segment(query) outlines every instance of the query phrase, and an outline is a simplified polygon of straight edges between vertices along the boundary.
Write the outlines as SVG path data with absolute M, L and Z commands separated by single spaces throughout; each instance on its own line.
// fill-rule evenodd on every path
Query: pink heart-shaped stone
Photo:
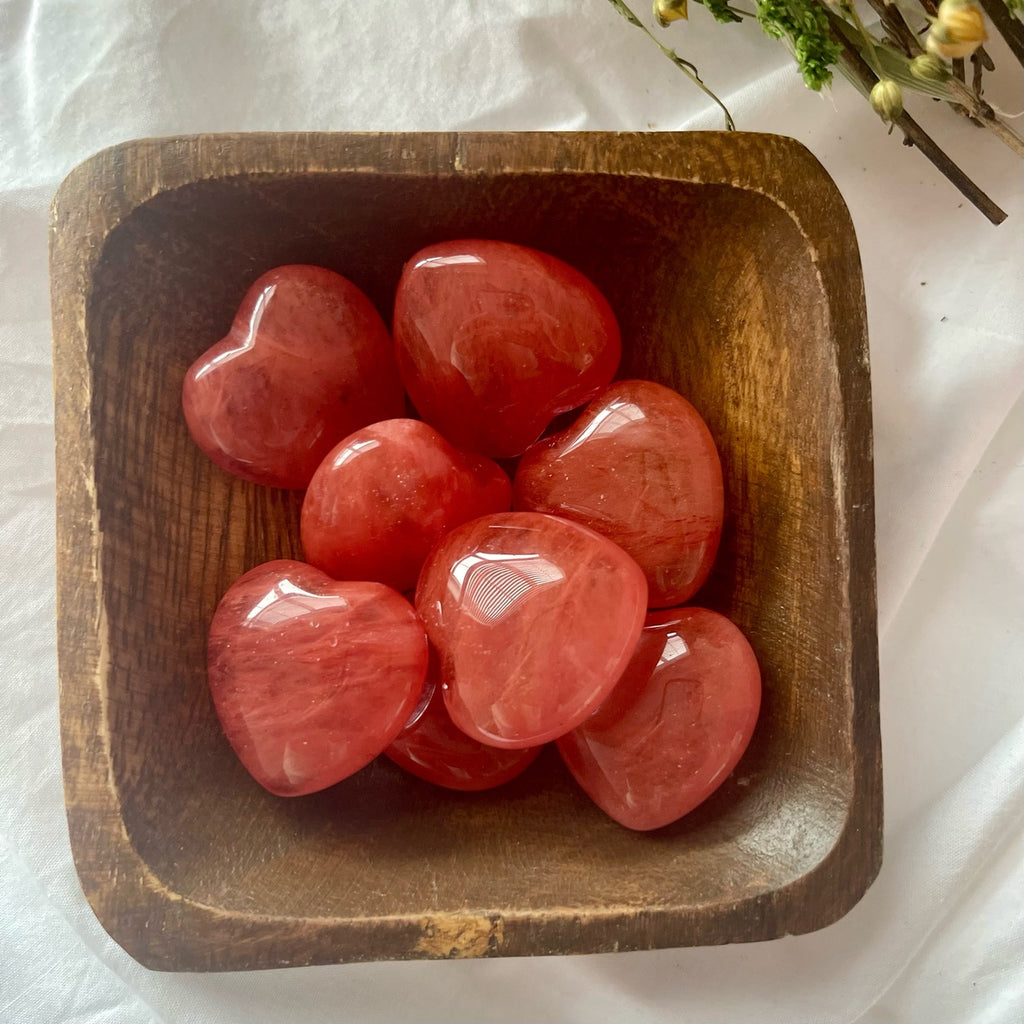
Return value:
M 303 503 L 301 521 L 302 546 L 307 560 L 336 579 L 376 580 L 403 592 L 414 589 L 422 563 L 435 543 L 455 526 L 485 514 L 509 510 L 511 503 L 511 484 L 505 472 L 490 459 L 456 449 L 429 425 L 412 419 L 394 419 L 368 426 L 351 434 L 329 454 L 312 478 Z
M 496 458 L 517 456 L 539 437 L 554 415 L 581 406 L 613 378 L 622 352 L 619 329 L 609 304 L 587 277 L 557 258 L 532 249 L 500 241 L 462 240 L 428 246 L 406 263 L 397 289 L 394 312 L 394 335 L 401 378 L 419 414 L 456 446 Z
M 200 448 L 223 469 L 256 483 L 291 489 L 304 488 L 327 453 L 354 430 L 373 422 L 403 415 L 404 399 L 388 330 L 369 299 L 349 280 L 323 267 L 288 264 L 261 275 L 246 294 L 227 335 L 199 357 L 188 370 L 183 383 L 182 402 L 188 428 Z
M 717 552 L 723 524 L 723 487 L 720 461 L 710 432 L 693 406 L 675 391 L 649 381 L 615 382 L 592 401 L 574 425 L 531 446 L 520 461 L 514 480 L 515 508 L 559 515 L 580 523 L 613 540 L 636 560 L 647 577 L 651 607 L 663 607 L 686 602 L 706 580 Z
M 208 681 L 226 737 L 247 769 L 260 784 L 277 795 L 295 796 L 317 792 L 349 776 L 381 754 L 400 732 L 419 698 L 427 672 L 428 646 L 423 627 L 410 604 L 396 591 L 374 582 L 336 582 L 317 569 L 300 562 L 280 559 L 252 568 L 228 589 L 212 618 L 208 646 Z
M 556 742 L 564 762 L 584 790 L 612 818 L 631 829 L 650 830 L 674 822 L 706 799 L 730 774 L 749 743 L 758 716 L 761 692 L 760 672 L 755 655 L 741 631 L 723 615 L 702 608 L 688 607 L 650 613 L 632 659 L 611 695 L 585 723 Z
M 550 516 L 515 512 L 482 517 L 455 529 L 434 550 L 423 567 L 416 593 L 416 606 L 440 659 L 446 706 L 458 729 L 485 744 L 509 748 L 535 747 L 566 732 L 582 722 L 606 698 L 627 663 L 643 626 L 647 587 L 639 567 L 617 546 L 582 526 Z
M 432 658 L 432 667 L 418 705 L 406 726 L 385 752 L 386 756 L 405 770 L 421 779 L 450 789 L 462 791 L 480 791 L 500 786 L 521 774 L 536 758 L 542 748 L 506 749 L 486 745 L 468 736 L 455 726 L 446 708 L 436 660 Z

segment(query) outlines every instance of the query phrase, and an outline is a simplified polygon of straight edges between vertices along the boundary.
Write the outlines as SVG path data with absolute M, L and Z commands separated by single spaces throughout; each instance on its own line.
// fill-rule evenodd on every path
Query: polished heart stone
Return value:
M 456 446 L 497 458 L 517 456 L 539 437 L 553 416 L 584 404 L 613 378 L 621 353 L 619 328 L 608 302 L 583 274 L 556 258 L 539 251 L 499 241 L 465 240 L 432 245 L 420 251 L 406 264 L 397 289 L 394 313 L 395 343 L 402 380 L 419 413 Z
M 409 602 L 389 588 L 374 582 L 336 582 L 305 563 L 279 559 L 253 568 L 229 588 L 214 614 L 208 640 L 208 681 L 227 740 L 255 779 L 274 794 L 293 797 L 322 790 L 353 774 L 383 752 L 403 728 L 422 691 L 428 664 L 428 647 L 424 630 Z
M 535 444 L 520 460 L 514 482 L 515 508 L 557 514 L 585 525 L 616 542 L 636 560 L 646 574 L 651 607 L 673 606 L 691 598 L 708 577 L 718 548 L 723 522 L 723 484 L 719 456 L 708 428 L 694 407 L 675 391 L 650 381 L 617 381 L 595 398 L 572 426 Z
M 488 458 L 456 450 L 436 430 L 421 421 L 394 418 L 356 431 L 331 451 L 312 478 L 302 506 L 301 537 L 306 560 L 336 579 L 376 580 L 401 591 L 413 590 L 425 557 L 439 539 L 457 525 L 491 512 L 508 511 L 511 505 L 511 484 L 505 472 Z
M 629 828 L 648 831 L 679 819 L 705 800 L 729 776 L 749 743 L 758 716 L 761 693 L 760 672 L 755 655 L 741 631 L 723 615 L 702 608 L 688 607 L 650 613 L 635 652 L 613 693 L 585 723 L 556 742 L 564 762 L 584 790 L 610 817 Z
M 542 748 L 506 749 L 486 745 L 468 736 L 455 726 L 446 708 L 436 660 L 432 659 L 433 664 L 417 708 L 403 730 L 385 752 L 386 756 L 402 768 L 421 779 L 450 789 L 462 791 L 480 791 L 500 786 L 521 774 L 536 758 Z
M 201 355 L 186 372 L 181 399 L 188 428 L 200 448 L 223 469 L 256 483 L 291 489 L 303 489 L 326 454 L 350 432 L 376 421 L 403 415 L 404 399 L 388 330 L 368 298 L 349 280 L 323 267 L 292 265 L 275 268 L 259 278 L 248 291 L 226 336 Z
M 507 513 L 483 517 L 457 528 L 440 543 L 425 563 L 416 592 L 416 606 L 439 656 L 447 709 L 458 728 L 481 743 L 514 749 L 539 745 L 564 733 L 581 723 L 608 695 L 628 661 L 641 630 L 646 606 L 646 583 L 638 566 L 617 546 L 582 526 L 549 516 L 529 513 Z

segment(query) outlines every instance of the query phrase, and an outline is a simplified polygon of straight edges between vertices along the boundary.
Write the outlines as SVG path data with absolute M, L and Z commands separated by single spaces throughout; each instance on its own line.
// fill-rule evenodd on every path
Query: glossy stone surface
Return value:
M 551 255 L 501 241 L 463 240 L 428 246 L 407 262 L 397 289 L 394 316 L 395 344 L 403 383 L 421 416 L 456 446 L 497 458 L 517 456 L 536 440 L 554 416 L 584 404 L 613 378 L 621 356 L 620 330 L 608 302 L 584 275 Z
M 201 355 L 186 372 L 181 401 L 189 429 L 200 448 L 223 469 L 256 483 L 291 489 L 303 489 L 326 454 L 352 431 L 373 422 L 403 415 L 404 400 L 388 330 L 368 298 L 349 280 L 323 267 L 288 264 L 261 275 L 246 294 L 227 335 Z
M 638 566 L 620 548 L 584 527 L 554 517 L 530 513 L 508 513 L 484 517 L 457 528 L 438 545 L 424 566 L 416 592 L 416 606 L 439 657 L 447 710 L 460 730 L 486 744 L 510 748 L 537 746 L 566 732 L 582 722 L 608 695 L 629 659 L 642 627 L 646 604 L 646 583 Z
M 208 679 L 214 703 L 229 742 L 253 777 L 268 790 L 282 796 L 299 796 L 326 788 L 359 770 L 380 754 L 403 728 L 421 693 L 427 670 L 428 646 L 424 630 L 409 602 L 391 589 L 373 582 L 335 582 L 310 565 L 279 559 L 254 568 L 229 587 L 213 617 L 208 640 Z
M 384 754 L 395 763 L 418 778 L 450 789 L 462 791 L 479 791 L 497 787 L 520 775 L 536 758 L 542 748 L 506 749 L 486 745 L 468 736 L 455 726 L 446 708 L 436 659 L 432 659 L 432 667 L 418 705 L 406 726 Z
M 301 535 L 305 559 L 336 579 L 375 580 L 401 591 L 413 590 L 426 555 L 441 537 L 459 524 L 489 513 L 510 510 L 512 485 L 504 471 L 489 459 L 453 448 L 433 427 L 412 419 L 393 419 L 355 431 L 329 454 L 312 478 L 302 506 Z
M 617 543 L 638 562 L 648 579 L 650 607 L 665 607 L 688 601 L 706 580 L 717 552 L 723 525 L 723 487 L 721 466 L 713 439 L 698 412 L 684 397 L 661 385 L 645 381 L 617 381 L 595 398 L 572 426 L 537 443 L 521 458 L 514 481 L 515 508 L 560 515 L 586 525 Z
M 760 709 L 761 681 L 757 659 L 742 632 L 724 616 L 703 608 L 687 607 L 650 613 L 631 661 L 608 700 L 581 726 L 558 740 L 558 748 L 567 767 L 586 792 L 612 818 L 631 829 L 650 830 L 674 822 L 705 800 L 733 770 L 750 741 Z

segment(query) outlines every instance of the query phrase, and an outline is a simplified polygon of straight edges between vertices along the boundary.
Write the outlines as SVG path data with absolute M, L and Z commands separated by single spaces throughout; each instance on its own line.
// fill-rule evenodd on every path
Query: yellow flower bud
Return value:
M 875 84 L 870 93 L 869 100 L 872 107 L 886 123 L 892 124 L 900 115 L 903 109 L 902 90 L 898 83 L 890 79 L 881 79 Z
M 687 0 L 653 0 L 653 9 L 654 15 L 660 26 L 666 27 L 673 21 L 681 19 L 688 19 Z
M 983 14 L 975 0 L 942 0 L 926 41 L 926 49 L 931 53 L 947 59 L 966 58 L 988 39 Z
M 945 62 L 933 53 L 919 55 L 910 61 L 910 71 L 913 76 L 925 81 L 944 82 L 950 78 L 950 72 Z

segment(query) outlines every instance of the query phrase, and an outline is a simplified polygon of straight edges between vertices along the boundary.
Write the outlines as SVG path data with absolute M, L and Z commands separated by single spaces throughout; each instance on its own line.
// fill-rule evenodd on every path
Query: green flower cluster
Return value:
M 815 0 L 757 0 L 757 18 L 765 33 L 774 38 L 785 38 L 789 40 L 805 83 L 813 91 L 831 83 L 832 77 L 831 67 L 838 59 L 840 48 L 830 35 L 827 13 Z
M 716 21 L 721 23 L 738 22 L 742 20 L 741 15 L 730 6 L 727 0 L 699 0 L 711 14 Z M 1018 0 L 1018 2 L 1024 2 L 1024 0 Z

